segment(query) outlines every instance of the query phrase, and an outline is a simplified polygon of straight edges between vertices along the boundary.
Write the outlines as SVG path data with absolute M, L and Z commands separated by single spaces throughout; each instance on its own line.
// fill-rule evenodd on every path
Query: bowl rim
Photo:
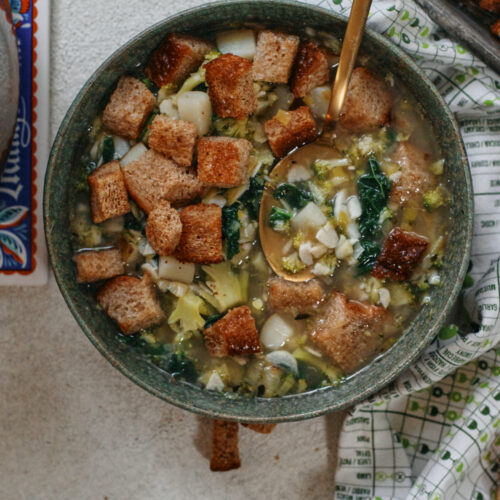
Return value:
M 197 6 L 177 12 L 151 25 L 133 37 L 110 54 L 90 76 L 74 98 L 61 123 L 53 142 L 48 162 L 44 185 L 43 208 L 44 227 L 50 263 L 57 283 L 65 302 L 82 330 L 90 341 L 108 362 L 137 385 L 159 398 L 180 408 L 208 417 L 240 422 L 259 422 L 276 423 L 303 420 L 342 410 L 362 401 L 377 393 L 405 371 L 431 342 L 445 321 L 459 295 L 468 268 L 472 242 L 474 205 L 471 173 L 462 139 L 455 117 L 436 88 L 411 57 L 386 37 L 367 27 L 366 32 L 379 43 L 393 51 L 421 80 L 427 90 L 439 103 L 458 140 L 457 145 L 461 155 L 460 162 L 464 172 L 468 211 L 464 216 L 466 224 L 465 250 L 458 269 L 456 281 L 439 315 L 434 319 L 432 327 L 420 339 L 415 349 L 392 370 L 369 386 L 362 389 L 354 396 L 338 405 L 334 400 L 315 409 L 283 415 L 258 416 L 259 401 L 270 401 L 265 398 L 255 398 L 257 411 L 252 417 L 228 412 L 218 412 L 206 407 L 197 406 L 196 402 L 180 400 L 166 392 L 157 389 L 144 380 L 114 357 L 88 325 L 64 286 L 64 279 L 58 267 L 54 266 L 56 253 L 51 235 L 51 226 L 49 210 L 50 201 L 49 188 L 54 180 L 54 165 L 65 137 L 65 132 L 75 113 L 83 96 L 93 87 L 94 81 L 104 73 L 110 62 L 123 55 L 140 40 L 148 37 L 157 29 L 183 16 L 202 15 L 209 10 L 230 5 L 247 4 L 264 5 L 268 0 L 220 0 Z M 347 23 L 346 17 L 333 11 L 294 0 L 273 0 L 273 3 L 298 8 L 328 16 L 333 20 Z M 292 396 L 299 397 L 329 390 L 334 387 L 329 386 L 310 392 Z M 370 363 L 356 373 L 369 369 Z M 282 400 L 291 396 L 285 396 L 277 399 Z

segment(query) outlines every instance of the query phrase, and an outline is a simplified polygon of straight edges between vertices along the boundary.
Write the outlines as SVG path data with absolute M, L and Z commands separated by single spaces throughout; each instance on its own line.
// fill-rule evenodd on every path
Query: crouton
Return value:
M 199 139 L 197 151 L 198 175 L 198 179 L 203 185 L 227 188 L 239 186 L 247 181 L 248 177 L 248 164 L 250 151 L 253 145 L 247 140 L 227 137 L 207 137 Z
M 269 424 L 249 423 L 243 423 L 242 425 L 256 432 L 264 434 L 270 434 L 275 428 L 277 424 Z
M 498 37 L 500 37 L 500 19 L 499 19 L 489 27 L 492 34 Z
M 158 255 L 163 256 L 167 256 L 173 253 L 180 240 L 182 229 L 180 217 L 177 211 L 171 207 L 169 201 L 161 201 L 149 214 L 146 226 L 146 235 L 149 243 Z
M 388 234 L 382 250 L 372 271 L 372 275 L 380 279 L 390 278 L 397 281 L 404 281 L 409 279 L 422 258 L 424 253 L 429 245 L 429 241 L 413 233 L 404 231 L 397 227 Z
M 309 41 L 305 41 L 300 44 L 295 62 L 293 74 L 291 82 L 291 90 L 296 98 L 302 98 L 311 90 L 328 82 L 330 77 L 330 73 L 327 52 L 323 47 L 318 46 L 315 42 Z
M 212 356 L 217 357 L 251 354 L 261 352 L 261 348 L 259 336 L 254 319 L 251 314 L 249 307 L 245 306 L 241 306 L 230 310 L 222 318 L 204 331 L 205 346 Z
M 88 182 L 90 189 L 90 199 L 92 219 L 94 223 L 100 223 L 110 218 L 128 213 L 130 209 L 127 192 L 123 175 L 118 161 L 113 161 L 103 165 L 94 171 L 88 178 Z
M 222 236 L 222 212 L 221 207 L 214 204 L 202 204 L 191 205 L 184 208 L 180 211 L 180 217 L 182 225 L 182 231 L 180 241 L 175 250 L 175 257 L 182 262 L 188 262 L 208 264 L 221 262 L 223 259 Z
M 231 117 L 242 119 L 248 116 L 256 109 L 257 103 L 252 76 L 252 63 L 247 59 L 231 54 L 224 54 L 206 64 L 205 66 L 209 97 L 215 114 L 221 117 Z
M 145 123 L 148 116 L 153 109 L 156 103 L 156 99 L 153 93 L 147 88 L 145 84 L 133 77 L 125 76 L 120 79 L 116 88 L 112 95 L 103 113 L 102 119 L 104 125 L 108 130 L 117 135 L 129 139 L 136 139 L 139 135 Z
M 125 180 L 125 184 L 129 194 L 142 210 L 148 214 L 161 200 L 166 200 L 176 204 L 191 201 L 201 194 L 202 185 L 190 170 L 179 166 L 159 153 L 153 150 L 147 150 L 140 158 L 121 167 Z
M 159 304 L 153 284 L 149 274 L 145 273 L 142 279 L 131 276 L 119 276 L 112 279 L 105 284 L 99 291 L 97 295 L 97 299 L 99 303 L 104 310 L 112 319 L 116 321 L 121 331 L 125 334 L 131 334 L 143 329 L 148 328 L 161 322 L 164 318 L 164 314 Z
M 149 147 L 161 153 L 172 160 L 180 166 L 186 167 L 190 166 L 192 162 L 194 149 L 197 137 L 197 128 L 195 124 L 187 121 L 180 120 L 163 115 L 157 115 L 150 126 L 148 143 Z
M 295 316 L 299 314 L 311 313 L 324 298 L 324 289 L 320 280 L 314 279 L 304 282 L 293 282 L 277 277 L 269 280 L 268 284 L 269 306 L 275 311 L 282 311 L 287 312 Z
M 482 8 L 491 12 L 498 14 L 500 14 L 500 0 L 480 0 L 479 5 Z
M 259 31 L 257 39 L 256 51 L 253 64 L 253 76 L 254 80 L 275 83 L 287 83 L 298 48 L 300 39 L 296 36 L 267 30 Z
M 382 307 L 349 300 L 341 293 L 334 290 L 328 299 L 324 313 L 315 319 L 310 332 L 310 339 L 326 354 L 346 373 L 351 373 L 362 366 L 378 352 L 384 339 L 385 326 L 390 325 L 391 315 L 387 310 Z
M 408 142 L 401 142 L 398 145 L 391 159 L 400 165 L 401 169 L 401 174 L 398 180 L 392 184 L 390 199 L 396 203 L 401 204 L 412 201 L 417 202 L 421 199 L 423 195 L 431 186 L 431 175 L 429 171 L 429 156 L 422 151 Z
M 308 142 L 313 141 L 317 135 L 316 124 L 308 106 L 302 106 L 292 111 L 287 111 L 279 110 L 275 117 L 265 122 L 264 127 L 266 136 L 273 152 L 276 157 L 281 157 L 296 147 Z
M 392 103 L 392 95 L 387 85 L 366 68 L 358 67 L 353 71 L 346 96 L 342 114 L 340 118 L 340 123 L 348 130 L 361 133 L 382 127 L 389 122 Z
M 214 420 L 213 438 L 212 451 L 210 463 L 210 469 L 213 471 L 226 471 L 239 468 L 241 465 L 238 446 L 238 423 L 219 420 Z
M 188 35 L 183 34 L 169 33 L 160 45 L 153 53 L 149 60 L 145 70 L 148 77 L 152 79 L 159 88 L 164 85 L 171 84 L 178 85 L 192 73 L 197 70 L 204 60 L 204 56 L 214 47 L 211 44 L 201 39 Z
M 111 247 L 111 249 L 93 250 L 88 250 L 77 253 L 73 258 L 77 268 L 77 283 L 87 283 L 110 278 L 124 273 L 124 267 L 120 250 Z

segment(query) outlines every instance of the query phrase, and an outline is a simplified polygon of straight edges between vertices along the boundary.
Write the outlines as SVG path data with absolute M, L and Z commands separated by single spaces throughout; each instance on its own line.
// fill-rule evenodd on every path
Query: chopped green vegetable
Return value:
M 149 135 L 149 128 L 152 123 L 154 119 L 159 113 L 159 111 L 153 111 L 149 117 L 148 118 L 141 133 L 139 138 L 144 144 L 148 145 Z
M 330 162 L 323 160 L 318 159 L 316 160 L 315 160 L 312 167 L 315 175 L 319 181 L 327 180 L 326 179 L 332 167 Z
M 434 162 L 429 166 L 429 170 L 435 175 L 438 176 L 443 174 L 444 168 L 444 159 L 440 159 L 440 160 Z
M 282 262 L 281 262 L 283 269 L 289 272 L 293 273 L 297 273 L 301 271 L 306 267 L 304 263 L 300 260 L 298 255 L 295 251 L 294 253 L 288 256 L 282 258 Z
M 150 78 L 146 77 L 141 80 L 146 86 L 150 91 L 154 93 L 158 88 L 156 85 Z
M 184 380 L 188 382 L 193 383 L 197 381 L 197 372 L 193 362 L 188 358 L 184 352 L 177 353 L 172 353 L 166 357 L 164 361 L 160 365 L 175 378 Z
M 387 130 L 386 128 L 386 136 L 388 144 L 388 146 L 390 146 L 394 144 L 398 139 L 398 134 L 396 130 L 392 128 L 388 128 Z
M 437 186 L 435 189 L 425 194 L 423 198 L 423 203 L 424 207 L 428 212 L 432 212 L 440 207 L 444 205 L 448 202 L 448 198 L 445 189 L 441 186 Z
M 318 263 L 324 264 L 328 267 L 330 271 L 329 275 L 332 275 L 337 267 L 339 263 L 338 259 L 334 253 L 330 253 L 325 255 L 318 260 Z
M 309 202 L 314 201 L 312 195 L 305 185 L 301 183 L 298 184 L 282 183 L 275 189 L 273 195 L 275 199 L 283 199 L 293 208 L 300 209 L 306 206 Z
M 228 261 L 233 258 L 239 252 L 240 224 L 238 213 L 238 204 L 234 204 L 230 206 L 224 206 L 222 209 L 222 233 L 225 240 L 226 257 Z
M 302 348 L 298 347 L 292 354 L 298 361 L 301 361 L 311 365 L 318 369 L 325 374 L 328 378 L 330 382 L 334 382 L 339 380 L 341 378 L 341 374 L 332 366 L 328 366 L 328 364 L 322 359 L 313 355 Z
M 275 230 L 281 232 L 289 232 L 290 228 L 290 220 L 293 214 L 286 210 L 276 206 L 273 206 L 270 213 L 269 218 L 269 225 Z
M 358 259 L 358 268 L 359 274 L 363 274 L 371 270 L 374 266 L 376 262 L 381 251 L 381 247 L 378 242 L 371 240 L 365 239 L 361 239 L 360 244 L 364 250 Z
M 203 328 L 205 329 L 210 327 L 211 326 L 223 317 L 223 315 L 221 314 L 216 314 L 206 317 L 204 326 Z
M 230 137 L 243 138 L 247 138 L 250 133 L 249 129 L 247 128 L 248 122 L 248 118 L 244 118 L 239 120 L 234 118 L 218 118 L 213 121 L 214 128 L 219 135 Z
M 215 49 L 211 49 L 207 54 L 205 54 L 204 58 L 205 62 L 209 62 L 217 58 L 221 55 L 221 52 Z
M 177 333 L 184 333 L 200 330 L 204 327 L 205 321 L 201 314 L 207 315 L 210 314 L 210 310 L 204 300 L 190 291 L 178 299 L 174 309 L 168 319 L 168 323 Z
M 265 183 L 264 178 L 259 176 L 255 176 L 250 179 L 249 188 L 240 198 L 241 203 L 243 204 L 248 211 L 250 218 L 257 220 L 259 216 L 259 211 Z
M 113 139 L 111 136 L 106 136 L 102 143 L 102 155 L 103 163 L 107 163 L 112 161 L 114 159 L 114 155 L 115 151 Z

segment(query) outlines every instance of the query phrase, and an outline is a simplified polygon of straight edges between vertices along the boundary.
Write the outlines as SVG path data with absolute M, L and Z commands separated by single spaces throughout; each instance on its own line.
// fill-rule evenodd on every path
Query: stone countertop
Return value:
M 171 406 L 139 388 L 113 368 L 88 341 L 66 307 L 52 276 L 48 286 L 41 288 L 0 288 L 0 440 L 2 450 L 0 464 L 0 498 L 22 500 L 96 499 L 137 500 L 210 498 L 327 498 L 333 496 L 333 474 L 336 458 L 336 443 L 341 416 L 333 415 L 303 422 L 279 425 L 271 435 L 260 435 L 242 427 L 240 433 L 240 452 L 243 466 L 238 470 L 222 473 L 210 473 L 208 459 L 210 447 L 211 429 L 209 421 Z M 203 3 L 197 0 L 131 0 L 123 2 L 52 0 L 51 51 L 51 134 L 52 139 L 65 112 L 81 86 L 102 61 L 123 43 L 153 23 L 179 10 Z

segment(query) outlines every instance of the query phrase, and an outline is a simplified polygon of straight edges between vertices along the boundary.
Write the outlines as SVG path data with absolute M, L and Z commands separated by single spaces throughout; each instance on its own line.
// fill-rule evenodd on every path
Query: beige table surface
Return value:
M 210 473 L 208 458 L 211 429 L 208 421 L 164 403 L 135 385 L 113 368 L 94 348 L 79 329 L 64 303 L 52 276 L 49 285 L 43 288 L 0 288 L 0 500 L 107 499 L 111 500 L 258 498 L 332 498 L 336 442 L 340 420 L 338 414 L 303 422 L 280 425 L 269 437 L 242 428 L 240 434 L 241 469 L 225 473 Z M 51 138 L 55 135 L 59 123 L 80 87 L 103 60 L 124 42 L 151 24 L 179 10 L 201 4 L 198 0 L 130 0 L 126 1 L 80 0 L 52 0 L 51 87 Z

